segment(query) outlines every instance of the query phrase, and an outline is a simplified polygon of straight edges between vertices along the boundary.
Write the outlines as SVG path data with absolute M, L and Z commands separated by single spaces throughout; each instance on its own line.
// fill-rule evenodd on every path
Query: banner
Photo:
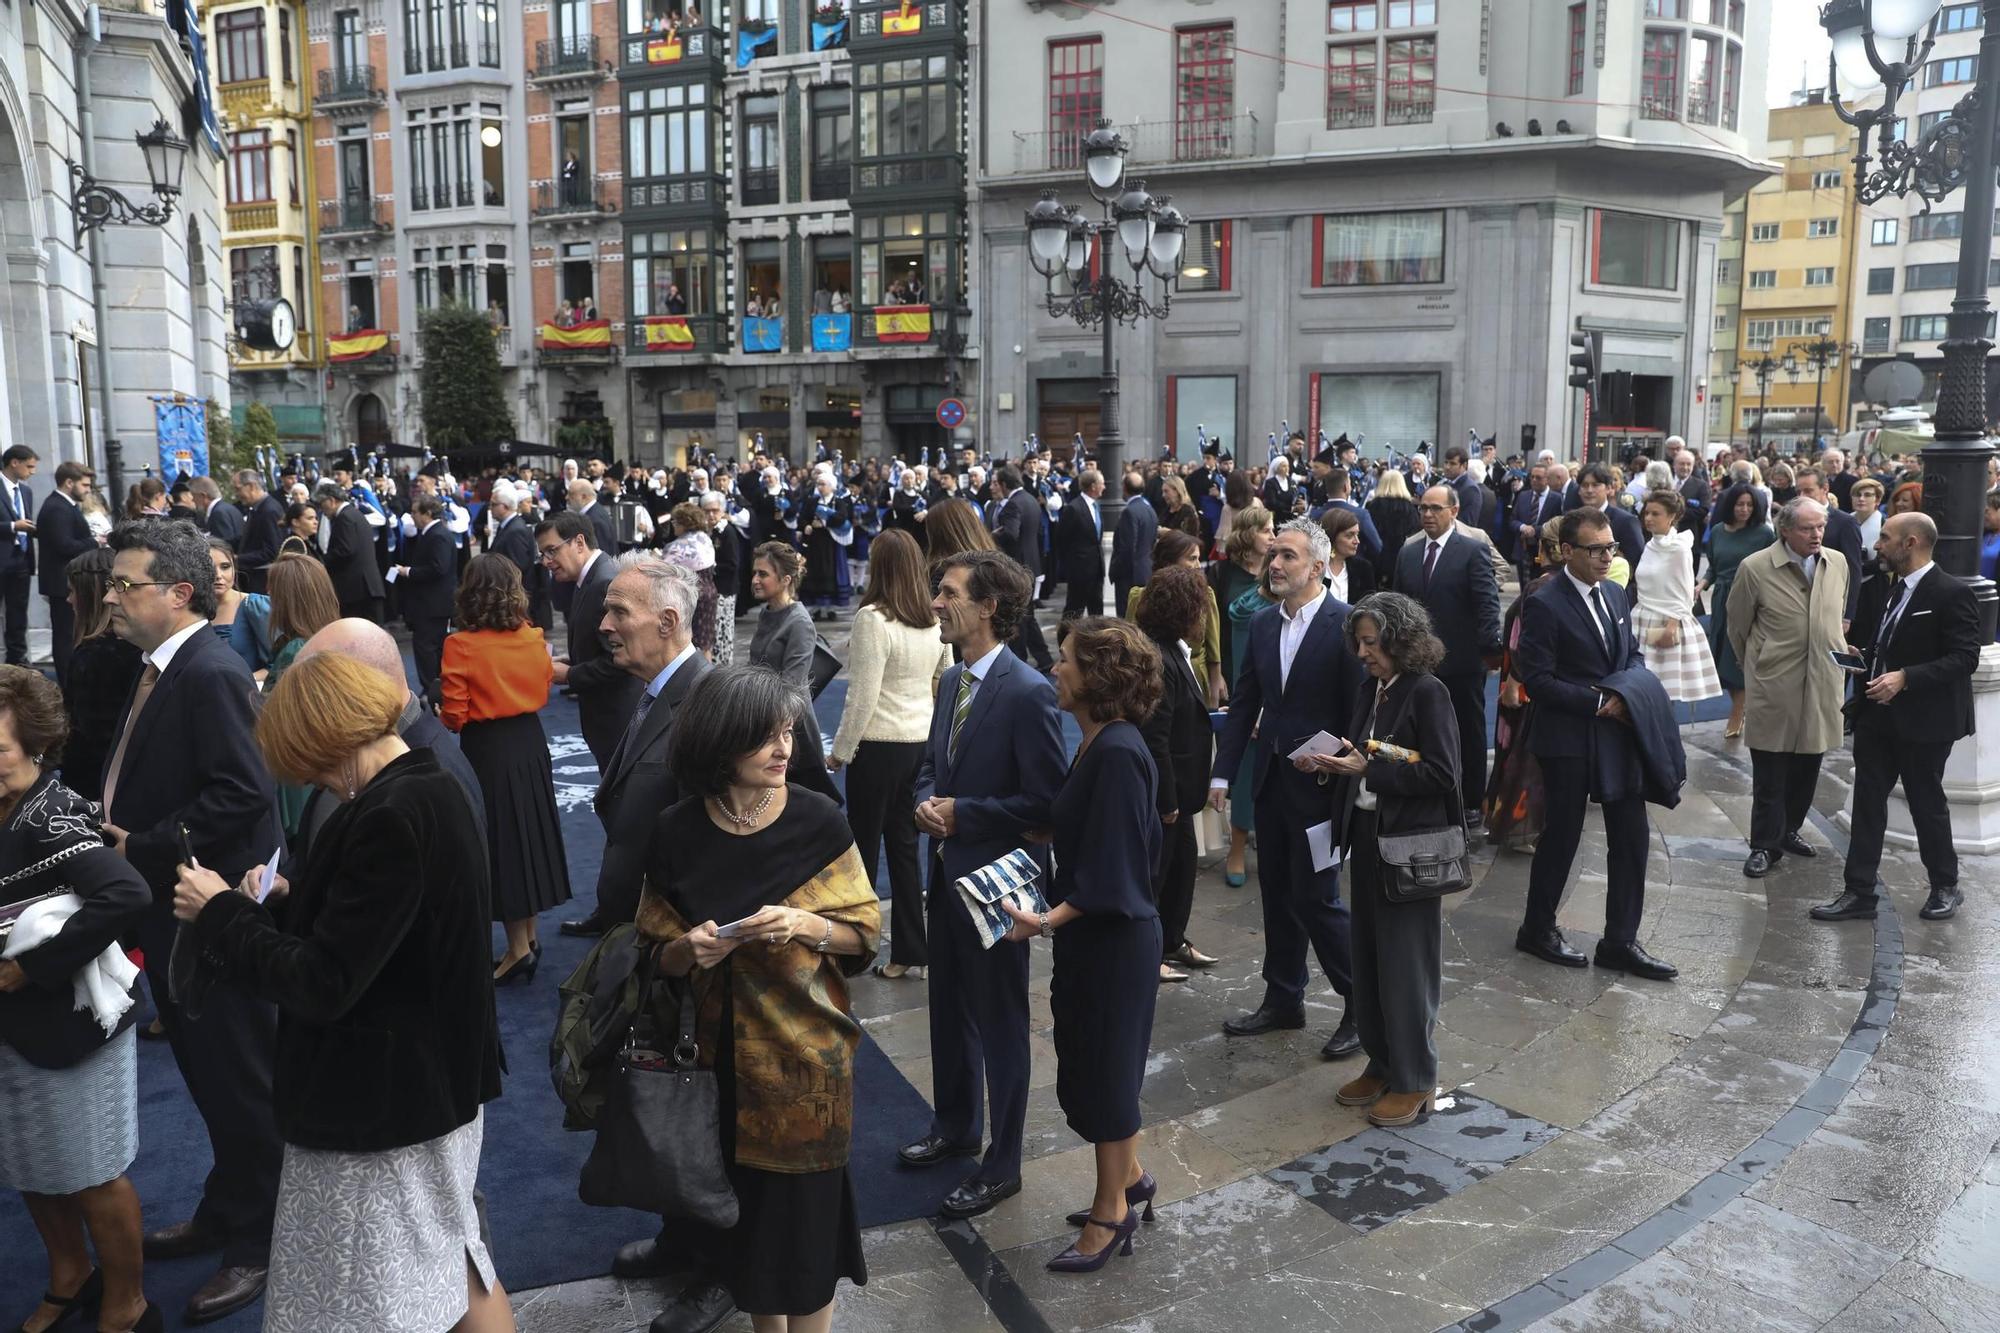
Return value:
M 646 61 L 650 64 L 679 62 L 683 56 L 683 47 L 681 39 L 677 36 L 651 39 L 646 44 Z
M 850 350 L 852 338 L 852 316 L 848 314 L 817 314 L 812 317 L 812 350 L 826 352 Z
M 768 44 L 775 55 L 777 39 L 777 30 L 774 26 L 760 31 L 738 30 L 737 37 L 735 66 L 739 69 L 747 68 L 757 56 L 759 48 Z
M 176 476 L 192 478 L 209 474 L 209 458 L 205 406 L 202 402 L 188 399 L 153 397 L 161 478 L 170 484 Z
M 746 317 L 743 321 L 743 349 L 748 352 L 774 352 L 782 350 L 782 320 L 778 318 L 754 318 Z
M 694 347 L 694 336 L 685 317 L 677 316 L 646 317 L 641 326 L 646 349 L 650 351 L 691 351 Z
M 880 342 L 927 342 L 931 333 L 931 307 L 925 306 L 889 306 L 877 307 L 874 313 L 876 338 Z
M 882 17 L 883 32 L 885 36 L 917 34 L 923 29 L 923 14 L 911 0 L 904 0 L 898 13 L 884 13 Z
M 379 329 L 363 329 L 329 336 L 327 344 L 330 361 L 339 362 L 356 360 L 387 350 L 390 335 Z
M 812 23 L 813 50 L 823 50 L 836 48 L 845 45 L 848 19 L 843 16 L 832 22 L 823 22 L 816 20 Z
M 601 319 L 581 322 L 565 328 L 552 322 L 542 323 L 540 330 L 543 348 L 608 348 L 612 345 L 610 321 Z

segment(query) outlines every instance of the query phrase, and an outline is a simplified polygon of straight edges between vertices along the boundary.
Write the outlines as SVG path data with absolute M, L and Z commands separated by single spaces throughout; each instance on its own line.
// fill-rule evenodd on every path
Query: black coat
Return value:
M 1864 576 L 1863 566 L 1867 555 L 1858 521 L 1850 514 L 1836 508 L 1827 507 L 1823 545 L 1836 551 L 1846 560 L 1849 570 L 1848 591 L 1842 619 L 1851 622 L 1856 618 L 1860 591 Z
M 275 497 L 267 493 L 246 515 L 238 551 L 239 582 L 245 576 L 251 576 L 254 587 L 245 582 L 246 591 L 265 591 L 264 571 L 275 561 L 281 541 L 286 534 L 283 523 L 284 508 Z
M 491 553 L 503 555 L 512 560 L 520 571 L 522 584 L 532 603 L 538 594 L 546 591 L 546 573 L 530 524 L 519 515 L 515 513 L 494 534 L 489 549 Z
M 25 483 L 19 483 L 23 499 L 22 512 L 16 513 L 12 504 L 10 492 L 4 485 L 0 485 L 0 576 L 23 573 L 31 574 L 35 572 L 35 543 L 31 535 L 24 553 L 18 542 L 19 534 L 12 531 L 12 523 L 21 518 L 34 519 L 36 514 L 32 488 Z
M 1177 813 L 1183 819 L 1195 817 L 1207 800 L 1213 747 L 1213 732 L 1204 695 L 1178 642 L 1153 640 L 1162 659 L 1165 693 L 1141 729 L 1157 773 L 1156 806 L 1162 816 Z
M 218 499 L 211 507 L 201 525 L 208 534 L 229 544 L 233 550 L 238 549 L 245 532 L 245 522 L 242 513 L 230 502 Z
M 1014 491 L 1000 506 L 994 524 L 994 536 L 1000 550 L 1024 566 L 1032 577 L 1041 574 L 1042 509 L 1032 493 L 1024 487 Z
M 680 792 L 667 761 L 678 710 L 695 683 L 711 668 L 698 651 L 677 668 L 647 713 L 633 745 L 608 756 L 594 804 L 605 834 L 596 894 L 601 908 L 606 902 L 636 907 L 653 830 L 662 812 L 680 801 Z M 629 708 L 611 745 L 617 746 L 633 709 Z M 628 675 L 637 688 L 644 684 Z
M 145 667 L 139 648 L 108 630 L 74 645 L 62 693 L 69 727 L 61 764 L 63 785 L 90 801 L 101 801 L 105 770 L 120 733 L 125 706 Z
M 39 548 L 39 591 L 49 598 L 66 598 L 68 590 L 66 574 L 68 563 L 77 556 L 97 549 L 97 543 L 79 506 L 60 492 L 52 491 L 39 508 L 35 541 Z
M 340 606 L 345 612 L 370 599 L 381 599 L 384 595 L 384 587 L 376 556 L 373 532 L 361 508 L 352 502 L 342 506 L 330 520 L 322 515 L 322 523 L 331 523 L 331 534 L 325 552 L 325 563 Z
M 592 524 L 596 537 L 598 549 L 615 557 L 619 549 L 616 527 L 608 508 L 601 501 L 593 504 L 583 516 Z
M 1375 704 L 1376 683 L 1371 677 L 1362 683 L 1350 727 L 1343 734 L 1359 746 L 1371 738 L 1415 751 L 1420 759 L 1414 764 L 1372 757 L 1362 778 L 1377 798 L 1377 834 L 1397 834 L 1449 826 L 1460 812 L 1460 748 L 1455 709 L 1448 690 L 1436 676 L 1404 673 L 1391 685 L 1378 710 Z M 1336 812 L 1338 846 L 1352 847 L 1352 814 L 1360 783 L 1352 778 L 1343 781 Z
M 1446 656 L 1437 673 L 1443 676 L 1473 675 L 1484 671 L 1483 657 L 1499 651 L 1501 627 L 1498 587 L 1486 544 L 1455 529 L 1441 550 L 1430 580 L 1425 581 L 1423 567 L 1429 539 L 1421 534 L 1398 552 L 1392 581 L 1394 590 L 1417 599 L 1429 611 L 1434 631 L 1446 647 Z
M 605 595 L 616 574 L 613 557 L 601 553 L 575 588 L 567 617 L 568 686 L 576 694 L 581 732 L 590 751 L 601 763 L 608 758 L 630 719 L 645 684 L 616 664 L 603 643 L 600 630 Z
M 446 523 L 440 520 L 433 523 L 409 543 L 404 552 L 404 560 L 410 572 L 402 578 L 402 614 L 406 623 L 449 621 L 453 613 L 458 576 L 455 546 Z
M 483 1103 L 499 1095 L 501 1060 L 491 978 L 489 888 L 485 855 L 465 792 L 429 752 L 412 751 L 387 765 L 358 796 L 335 812 L 320 833 L 300 879 L 272 913 L 242 894 L 223 893 L 210 900 L 192 927 L 204 958 L 281 1011 L 272 1100 L 283 1140 L 302 1147 L 357 1153 L 384 1151 L 436 1139 L 472 1121 Z
M 1149 583 L 1152 570 L 1152 551 L 1159 531 L 1159 518 L 1151 504 L 1137 496 L 1128 498 L 1114 534 L 1110 573 L 1114 585 L 1124 589 Z M 1115 614 L 1122 615 L 1125 610 L 1122 592 L 1118 605 L 1113 608 Z
M 1060 553 L 1060 568 L 1063 582 L 1073 585 L 1102 584 L 1105 572 L 1101 543 L 1088 499 L 1080 494 L 1071 499 L 1063 511 L 1057 534 Z
M 1870 675 L 1895 670 L 1904 671 L 1907 685 L 1886 707 L 1866 700 L 1858 690 L 1848 706 L 1857 727 L 1889 726 L 1901 739 L 1921 743 L 1947 743 L 1974 733 L 1971 681 L 1982 649 L 1977 604 L 1969 585 L 1935 566 L 1917 583 L 1900 615 L 1888 644 L 1877 650 L 1876 640 L 1895 581 L 1886 577 L 1869 581 L 1848 639 L 1870 659 Z

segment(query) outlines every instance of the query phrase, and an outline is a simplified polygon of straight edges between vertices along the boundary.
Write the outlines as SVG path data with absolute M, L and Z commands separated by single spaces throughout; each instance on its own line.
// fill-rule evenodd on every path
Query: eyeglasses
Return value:
M 1571 547 L 1572 550 L 1582 551 L 1594 559 L 1610 559 L 1616 554 L 1618 547 L 1616 543 L 1606 543 L 1585 546 L 1581 545 Z
M 540 549 L 539 560 L 545 564 L 553 563 L 562 548 L 558 545 Z
M 1450 506 L 1434 504 L 1420 504 L 1417 506 L 1419 513 L 1442 513 L 1449 512 Z
M 177 586 L 171 581 L 162 581 L 140 582 L 121 577 L 114 576 L 107 579 L 107 587 L 124 595 L 136 588 L 147 587 L 168 587 Z

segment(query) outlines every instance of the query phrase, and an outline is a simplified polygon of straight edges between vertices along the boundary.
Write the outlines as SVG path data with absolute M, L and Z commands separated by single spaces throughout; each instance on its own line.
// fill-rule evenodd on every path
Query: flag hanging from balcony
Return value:
M 927 342 L 931 334 L 931 309 L 928 305 L 918 306 L 889 306 L 877 307 L 874 313 L 876 338 L 880 342 Z
M 608 320 L 583 321 L 566 328 L 551 322 L 541 324 L 541 339 L 544 348 L 565 348 L 570 349 L 609 348 L 611 344 L 611 328 Z
M 360 359 L 387 350 L 389 339 L 387 332 L 377 329 L 363 329 L 329 336 L 327 341 L 329 360 L 333 362 L 342 362 Z
M 646 349 L 654 351 L 692 351 L 695 343 L 693 333 L 684 316 L 647 317 L 641 325 Z
M 760 47 L 769 45 L 775 54 L 778 30 L 773 26 L 757 31 L 739 29 L 737 36 L 735 66 L 739 69 L 747 68 L 756 58 Z
M 658 38 L 649 40 L 646 46 L 646 63 L 672 63 L 680 61 L 683 56 L 683 47 L 681 39 L 677 35 L 670 38 Z
M 844 16 L 832 22 L 823 22 L 816 19 L 812 22 L 813 50 L 823 50 L 832 49 L 845 45 L 848 19 Z
M 754 318 L 746 317 L 743 322 L 743 347 L 746 352 L 775 352 L 782 350 L 782 320 L 778 318 Z
M 900 11 L 893 13 L 883 13 L 882 22 L 884 35 L 909 35 L 921 32 L 923 24 L 923 14 L 912 0 L 903 0 Z
M 851 346 L 852 317 L 848 314 L 815 314 L 812 319 L 812 351 L 848 351 Z

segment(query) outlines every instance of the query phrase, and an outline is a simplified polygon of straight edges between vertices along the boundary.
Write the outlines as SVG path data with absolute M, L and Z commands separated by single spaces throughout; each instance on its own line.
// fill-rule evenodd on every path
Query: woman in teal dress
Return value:
M 1719 521 L 1710 526 L 1708 534 L 1708 568 L 1703 591 L 1707 592 L 1710 611 L 1709 637 L 1718 675 L 1732 702 L 1725 738 L 1740 736 L 1744 724 L 1745 684 L 1742 667 L 1729 643 L 1726 607 L 1738 566 L 1744 558 L 1772 544 L 1777 538 L 1766 522 L 1766 509 L 1763 499 L 1752 486 L 1740 483 L 1726 490 L 1714 511 Z
M 1224 536 L 1225 559 L 1212 565 L 1208 574 L 1218 607 L 1223 611 L 1220 640 L 1224 677 L 1233 691 L 1248 642 L 1248 619 L 1270 602 L 1259 590 L 1262 574 L 1275 537 L 1271 513 L 1255 501 L 1232 515 L 1229 531 Z M 1250 757 L 1247 753 L 1230 788 L 1230 843 L 1224 872 L 1227 884 L 1240 887 L 1245 881 L 1247 848 L 1253 827 L 1253 805 L 1249 789 Z

